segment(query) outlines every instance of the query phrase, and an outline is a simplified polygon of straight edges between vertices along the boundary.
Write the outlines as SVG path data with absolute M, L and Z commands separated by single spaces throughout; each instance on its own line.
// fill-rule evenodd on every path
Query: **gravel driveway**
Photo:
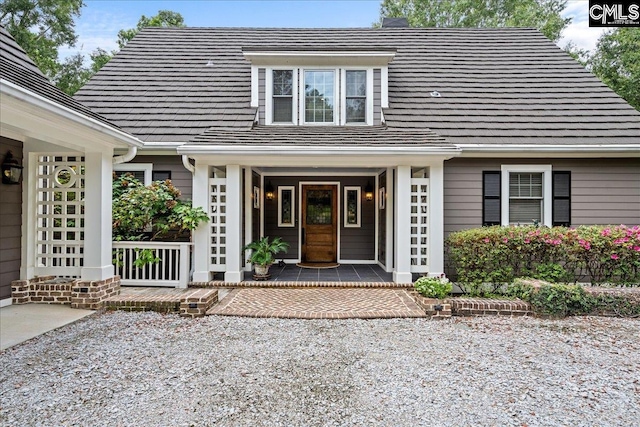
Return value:
M 171 315 L 116 312 L 93 316 L 0 353 L 0 425 L 21 426 L 93 425 L 98 426 L 476 426 L 634 426 L 640 419 L 640 321 L 627 319 L 582 318 L 554 321 L 525 318 L 464 318 L 438 322 L 421 319 L 363 320 L 300 320 L 212 317 L 190 320 Z

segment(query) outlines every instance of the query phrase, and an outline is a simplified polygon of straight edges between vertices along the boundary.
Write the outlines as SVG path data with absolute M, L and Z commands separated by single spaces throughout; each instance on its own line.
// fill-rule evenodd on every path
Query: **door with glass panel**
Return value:
M 337 185 L 303 185 L 302 190 L 302 239 L 302 262 L 337 262 Z

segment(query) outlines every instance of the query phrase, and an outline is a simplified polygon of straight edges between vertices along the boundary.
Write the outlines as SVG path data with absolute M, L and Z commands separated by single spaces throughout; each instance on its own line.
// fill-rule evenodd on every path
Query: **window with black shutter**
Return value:
M 154 170 L 152 173 L 152 180 L 155 181 L 161 181 L 170 180 L 171 178 L 171 171 L 158 171 Z
M 552 208 L 553 226 L 570 226 L 571 220 L 571 173 L 563 171 L 554 171 L 553 174 L 552 190 L 553 196 L 552 203 Z
M 501 172 L 497 171 L 483 171 L 483 226 L 501 225 L 501 202 L 500 198 L 501 190 Z

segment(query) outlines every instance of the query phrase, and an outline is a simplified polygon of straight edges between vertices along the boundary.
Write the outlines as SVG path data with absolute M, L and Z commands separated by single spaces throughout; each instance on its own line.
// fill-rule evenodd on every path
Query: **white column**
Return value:
M 398 166 L 397 171 L 395 191 L 395 198 L 396 202 L 395 207 L 395 221 L 396 225 L 395 246 L 395 261 L 394 282 L 399 283 L 412 283 L 412 277 L 410 265 L 410 248 L 411 216 L 410 211 L 411 189 L 411 166 Z
M 444 273 L 444 165 L 442 160 L 439 163 L 431 165 L 429 169 L 429 196 L 428 200 L 429 217 L 428 231 L 429 229 L 428 244 L 429 276 L 439 276 Z
M 387 272 L 394 272 L 394 237 L 395 233 L 394 224 L 394 211 L 395 207 L 394 192 L 394 168 L 387 168 L 386 175 L 386 197 L 385 212 L 386 216 L 384 219 L 386 222 L 386 240 L 385 238 L 386 248 L 385 252 L 386 254 L 385 264 Z
M 23 162 L 22 205 L 22 226 L 21 249 L 22 259 L 20 271 L 20 280 L 27 280 L 35 277 L 36 249 L 36 243 L 37 239 L 36 232 L 37 216 L 36 205 L 37 183 L 37 155 L 28 151 L 28 140 L 23 147 Z
M 85 281 L 99 281 L 114 277 L 114 268 L 112 264 L 112 164 L 113 150 L 106 150 L 102 152 L 89 152 L 85 154 L 85 188 L 84 192 L 85 198 L 84 207 L 85 211 L 84 218 L 84 263 L 81 272 L 81 279 Z
M 225 282 L 236 283 L 243 280 L 242 261 L 242 195 L 241 176 L 242 170 L 239 165 L 227 165 L 226 170 L 227 194 L 227 220 L 226 263 Z
M 252 242 L 253 238 L 252 234 L 253 214 L 252 197 L 251 199 L 252 191 L 252 172 L 251 167 L 246 167 L 244 170 L 244 214 L 245 232 L 244 230 L 245 239 L 243 245 L 246 245 Z M 245 271 L 251 271 L 251 264 L 247 262 L 244 268 Z
M 192 232 L 192 236 L 194 245 L 193 250 L 193 260 L 194 270 L 192 280 L 195 282 L 207 282 L 210 280 L 209 261 L 209 232 L 211 225 L 210 221 L 201 224 Z M 192 180 L 193 185 L 192 196 L 192 203 L 193 207 L 200 207 L 210 215 L 209 196 L 209 166 L 196 159 L 195 166 L 195 170 Z

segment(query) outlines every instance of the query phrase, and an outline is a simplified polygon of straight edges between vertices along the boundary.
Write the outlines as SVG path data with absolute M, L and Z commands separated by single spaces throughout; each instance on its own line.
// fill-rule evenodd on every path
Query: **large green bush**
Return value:
M 180 200 L 180 191 L 172 184 L 170 180 L 153 182 L 150 186 L 145 186 L 132 175 L 127 173 L 113 180 L 113 203 L 112 212 L 113 234 L 114 240 L 152 240 L 165 239 L 170 235 L 177 236 L 183 232 L 195 229 L 200 222 L 208 221 L 208 216 L 202 208 L 193 208 L 190 202 Z
M 480 295 L 495 292 L 518 277 L 531 277 L 553 282 L 574 282 L 588 280 L 595 284 L 610 283 L 633 285 L 640 283 L 640 227 L 619 226 L 582 226 L 577 228 L 555 227 L 551 228 L 530 226 L 506 227 L 486 227 L 451 233 L 446 242 L 450 260 L 457 273 L 457 281 L 466 293 Z

